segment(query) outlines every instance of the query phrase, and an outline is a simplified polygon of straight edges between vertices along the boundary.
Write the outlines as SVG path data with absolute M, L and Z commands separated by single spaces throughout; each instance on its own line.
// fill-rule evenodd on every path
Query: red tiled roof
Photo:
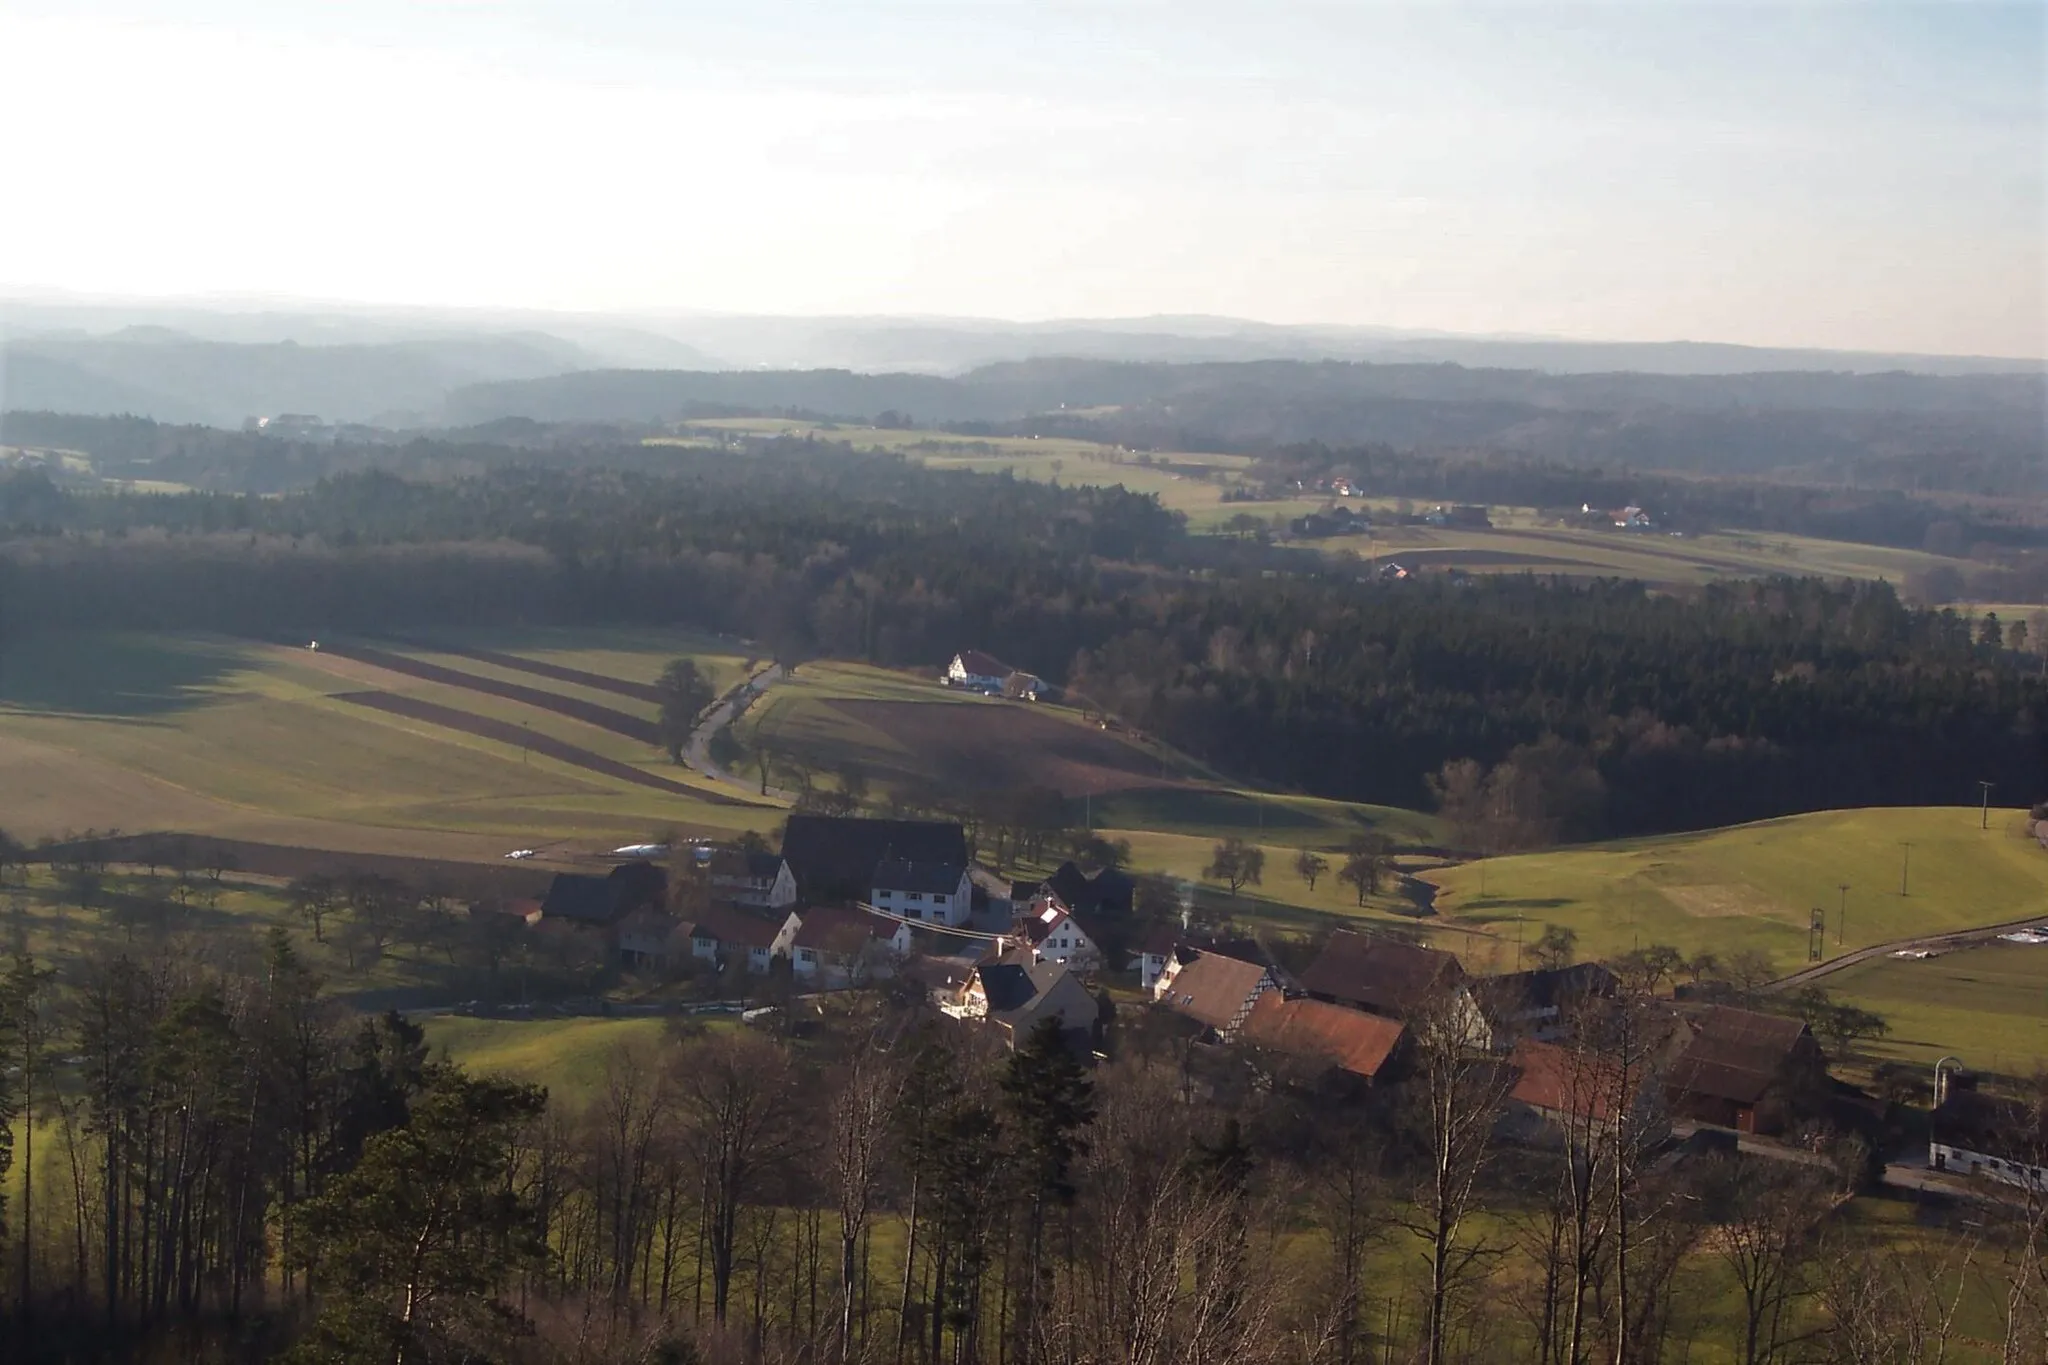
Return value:
M 1605 1120 L 1614 1117 L 1623 1082 L 1619 1068 L 1606 1060 L 1559 1045 L 1526 1039 L 1517 1043 L 1508 1060 L 1517 1077 L 1510 1098 L 1543 1110 Z
M 1398 1016 L 1415 1010 L 1441 982 L 1461 980 L 1463 974 L 1454 955 L 1380 936 L 1339 930 L 1299 980 L 1308 993 L 1379 1013 Z
M 1160 1003 L 1218 1030 L 1229 1028 L 1267 973 L 1261 966 L 1218 955 L 1203 954 L 1180 970 L 1160 997 Z
M 771 947 L 783 921 L 764 919 L 738 911 L 714 906 L 694 915 L 691 926 L 693 937 L 708 937 L 720 942 L 764 949 Z
M 1249 1043 L 1291 1055 L 1321 1057 L 1350 1073 L 1370 1079 L 1377 1075 L 1401 1040 L 1406 1027 L 1397 1021 L 1310 999 L 1284 999 L 1278 992 L 1270 991 L 1261 996 L 1245 1022 L 1241 1036 Z

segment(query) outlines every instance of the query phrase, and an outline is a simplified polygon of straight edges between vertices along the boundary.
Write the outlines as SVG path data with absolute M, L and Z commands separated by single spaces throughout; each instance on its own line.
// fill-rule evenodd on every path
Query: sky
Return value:
M 1193 314 L 1467 332 L 2027 356 L 2048 355 L 2048 3 L 1533 4 L 952 0 L 948 3 L 643 0 L 262 0 L 0 0 L 0 289 L 625 312 L 952 315 L 1030 319 Z

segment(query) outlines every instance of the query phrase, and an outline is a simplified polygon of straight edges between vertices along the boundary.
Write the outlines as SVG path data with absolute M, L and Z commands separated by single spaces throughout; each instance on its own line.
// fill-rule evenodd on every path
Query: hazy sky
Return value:
M 1190 313 L 1476 331 L 2031 355 L 2047 352 L 2048 5 L 1812 3 L 1767 7 L 1651 0 L 1605 5 L 1035 3 L 734 0 L 446 0 L 442 3 L 0 0 L 0 286 L 148 294 L 259 293 L 364 301 L 606 310 L 968 314 L 1022 318 Z

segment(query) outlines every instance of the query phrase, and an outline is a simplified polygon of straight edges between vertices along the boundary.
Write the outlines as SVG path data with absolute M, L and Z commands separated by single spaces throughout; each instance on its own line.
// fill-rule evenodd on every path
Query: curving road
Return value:
M 2038 911 L 2026 917 L 1987 926 L 1903 939 L 1868 946 L 1810 966 L 1771 983 L 1763 989 L 1777 991 L 1799 987 L 1851 966 L 1904 949 L 1937 949 L 1988 941 L 2001 933 L 2048 923 L 2048 916 Z
M 721 767 L 710 756 L 710 745 L 714 736 L 735 721 L 770 686 L 784 677 L 784 670 L 780 664 L 771 664 L 759 670 L 725 694 L 700 718 L 685 747 L 685 761 L 688 767 L 709 779 L 738 787 L 753 795 L 759 795 L 757 786 Z M 779 794 L 772 789 L 767 795 L 773 797 Z

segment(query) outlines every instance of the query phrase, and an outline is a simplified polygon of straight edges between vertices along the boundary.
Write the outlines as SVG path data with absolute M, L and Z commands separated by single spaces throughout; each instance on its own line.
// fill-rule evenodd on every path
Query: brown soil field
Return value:
M 537 676 L 598 690 L 608 691 L 647 704 L 659 706 L 662 699 L 659 690 L 652 686 L 583 670 L 488 650 L 429 644 L 424 646 L 435 651 Z
M 559 694 L 471 674 L 365 646 L 323 646 L 320 654 L 337 656 L 426 681 L 463 688 L 547 710 L 652 746 L 660 744 L 659 728 L 654 721 Z
M 586 749 L 513 724 L 476 715 L 409 696 L 381 691 L 333 693 L 333 699 L 412 719 L 526 749 L 543 756 L 608 777 L 660 791 L 687 796 L 717 805 L 746 806 L 757 804 L 653 774 Z
M 844 699 L 829 704 L 861 725 L 872 727 L 909 752 L 925 757 L 938 781 L 974 788 L 1042 786 L 1069 797 L 1145 787 L 1186 786 L 1185 780 L 1163 773 L 1160 761 L 1110 734 L 1047 716 L 1020 703 L 938 705 L 904 701 Z
M 87 829 L 175 830 L 239 841 L 351 853 L 396 855 L 448 862 L 498 863 L 506 847 L 504 836 L 425 829 L 398 829 L 278 814 L 218 800 L 103 760 L 0 732 L 0 827 L 27 843 Z

